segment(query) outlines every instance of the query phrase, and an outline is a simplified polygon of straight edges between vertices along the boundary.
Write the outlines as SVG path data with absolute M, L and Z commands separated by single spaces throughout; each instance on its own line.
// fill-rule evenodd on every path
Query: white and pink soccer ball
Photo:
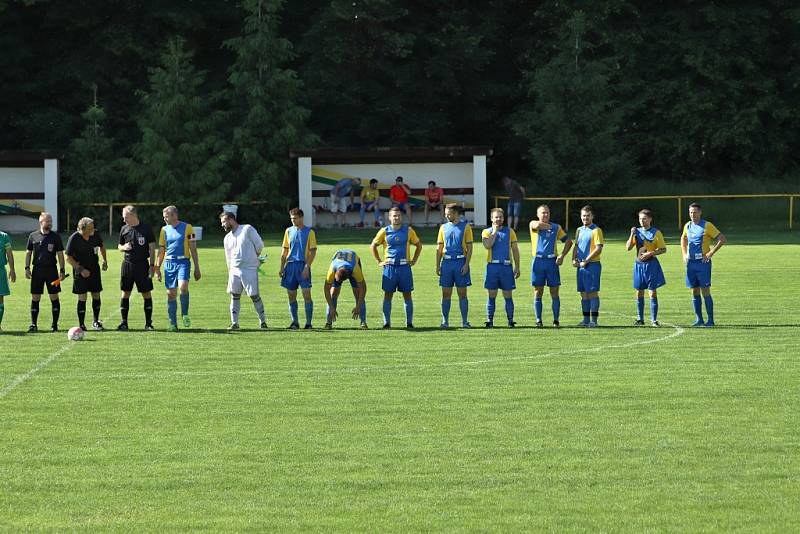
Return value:
M 69 329 L 67 336 L 70 341 L 79 341 L 83 340 L 85 335 L 84 330 L 77 326 L 76 326 Z

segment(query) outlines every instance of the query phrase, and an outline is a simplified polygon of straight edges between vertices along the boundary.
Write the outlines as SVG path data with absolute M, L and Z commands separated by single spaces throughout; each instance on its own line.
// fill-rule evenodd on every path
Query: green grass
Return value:
M 0 530 L 240 530 L 391 531 L 454 530 L 790 531 L 800 529 L 800 381 L 797 261 L 800 255 L 797 234 L 773 233 L 765 246 L 756 234 L 728 235 L 729 243 L 715 258 L 714 277 L 717 329 L 691 329 L 691 301 L 674 235 L 662 262 L 669 284 L 659 292 L 661 329 L 630 327 L 636 309 L 630 284 L 631 258 L 618 234 L 608 239 L 604 263 L 600 329 L 533 329 L 530 283 L 524 273 L 515 294 L 519 329 L 439 331 L 439 292 L 433 270 L 433 246 L 427 245 L 415 273 L 415 331 L 380 331 L 380 273 L 366 254 L 371 232 L 319 233 L 319 259 L 314 270 L 317 327 L 324 312 L 321 278 L 333 249 L 348 245 L 365 256 L 369 332 L 341 314 L 334 331 L 288 331 L 286 297 L 277 280 L 278 235 L 267 236 L 270 258 L 262 287 L 271 330 L 260 332 L 250 303 L 243 301 L 242 322 L 249 330 L 229 335 L 224 262 L 219 239 L 202 242 L 203 280 L 192 284 L 192 332 L 90 332 L 83 343 L 68 343 L 64 334 L 22 335 L 29 321 L 27 283 L 18 281 L 6 303 L 0 367 Z M 118 323 L 118 255 L 112 252 L 103 306 L 107 326 Z M 562 324 L 573 325 L 581 318 L 572 268 L 563 267 Z M 482 250 L 475 250 L 471 296 L 471 323 L 482 324 L 484 309 Z M 75 324 L 75 297 L 64 294 L 61 327 Z M 156 291 L 156 327 L 167 324 L 163 290 Z M 141 299 L 137 294 L 131 301 L 131 326 L 142 327 Z M 403 324 L 402 302 L 396 297 L 393 323 Z M 49 304 L 43 303 L 39 324 L 49 323 Z M 341 298 L 340 311 L 353 307 L 349 292 Z M 529 265 L 529 244 L 522 244 L 524 264 Z M 433 243 L 433 232 L 423 232 L 424 243 Z M 545 320 L 550 319 L 549 298 L 545 296 Z

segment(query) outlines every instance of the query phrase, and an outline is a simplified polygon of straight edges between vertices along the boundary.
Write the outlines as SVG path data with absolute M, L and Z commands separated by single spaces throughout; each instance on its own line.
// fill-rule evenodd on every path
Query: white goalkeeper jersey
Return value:
M 236 229 L 229 232 L 224 239 L 224 246 L 228 268 L 232 274 L 241 274 L 241 270 L 257 270 L 260 264 L 258 256 L 264 245 L 262 240 L 255 228 L 248 224 L 241 224 Z

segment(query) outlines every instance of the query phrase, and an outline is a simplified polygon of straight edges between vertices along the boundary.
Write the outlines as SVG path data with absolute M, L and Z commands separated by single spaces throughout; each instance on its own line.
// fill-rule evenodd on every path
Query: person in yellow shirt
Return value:
M 367 211 L 372 211 L 374 216 L 374 227 L 380 227 L 380 213 L 379 204 L 380 192 L 377 179 L 370 179 L 368 187 L 362 188 L 360 198 L 360 222 L 357 226 L 363 228 L 365 224 L 364 222 Z

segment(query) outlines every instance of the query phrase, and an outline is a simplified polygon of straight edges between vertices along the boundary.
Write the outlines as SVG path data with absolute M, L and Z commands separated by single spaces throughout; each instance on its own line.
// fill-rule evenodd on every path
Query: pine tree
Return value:
M 149 201 L 160 201 L 179 204 L 182 199 L 189 198 L 201 203 L 224 202 L 230 189 L 230 183 L 224 179 L 225 162 L 223 138 L 219 131 L 221 124 L 221 112 L 212 107 L 210 97 L 202 92 L 206 72 L 196 70 L 192 62 L 192 53 L 185 48 L 185 41 L 181 38 L 173 38 L 168 43 L 166 52 L 162 56 L 160 66 L 150 69 L 150 91 L 142 94 L 143 109 L 137 121 L 142 138 L 134 148 L 139 199 Z
M 242 194 L 241 198 L 270 201 L 266 211 L 283 211 L 290 196 L 294 198 L 295 182 L 288 154 L 290 149 L 311 147 L 318 141 L 305 127 L 310 112 L 299 104 L 302 85 L 295 72 L 286 66 L 293 59 L 292 44 L 279 35 L 280 12 L 283 6 L 283 0 L 247 0 L 242 4 L 246 14 L 242 35 L 225 42 L 225 46 L 235 53 L 236 58 L 229 70 L 229 81 L 231 89 L 227 91 L 233 124 L 231 148 L 232 171 L 238 178 L 233 192 Z

